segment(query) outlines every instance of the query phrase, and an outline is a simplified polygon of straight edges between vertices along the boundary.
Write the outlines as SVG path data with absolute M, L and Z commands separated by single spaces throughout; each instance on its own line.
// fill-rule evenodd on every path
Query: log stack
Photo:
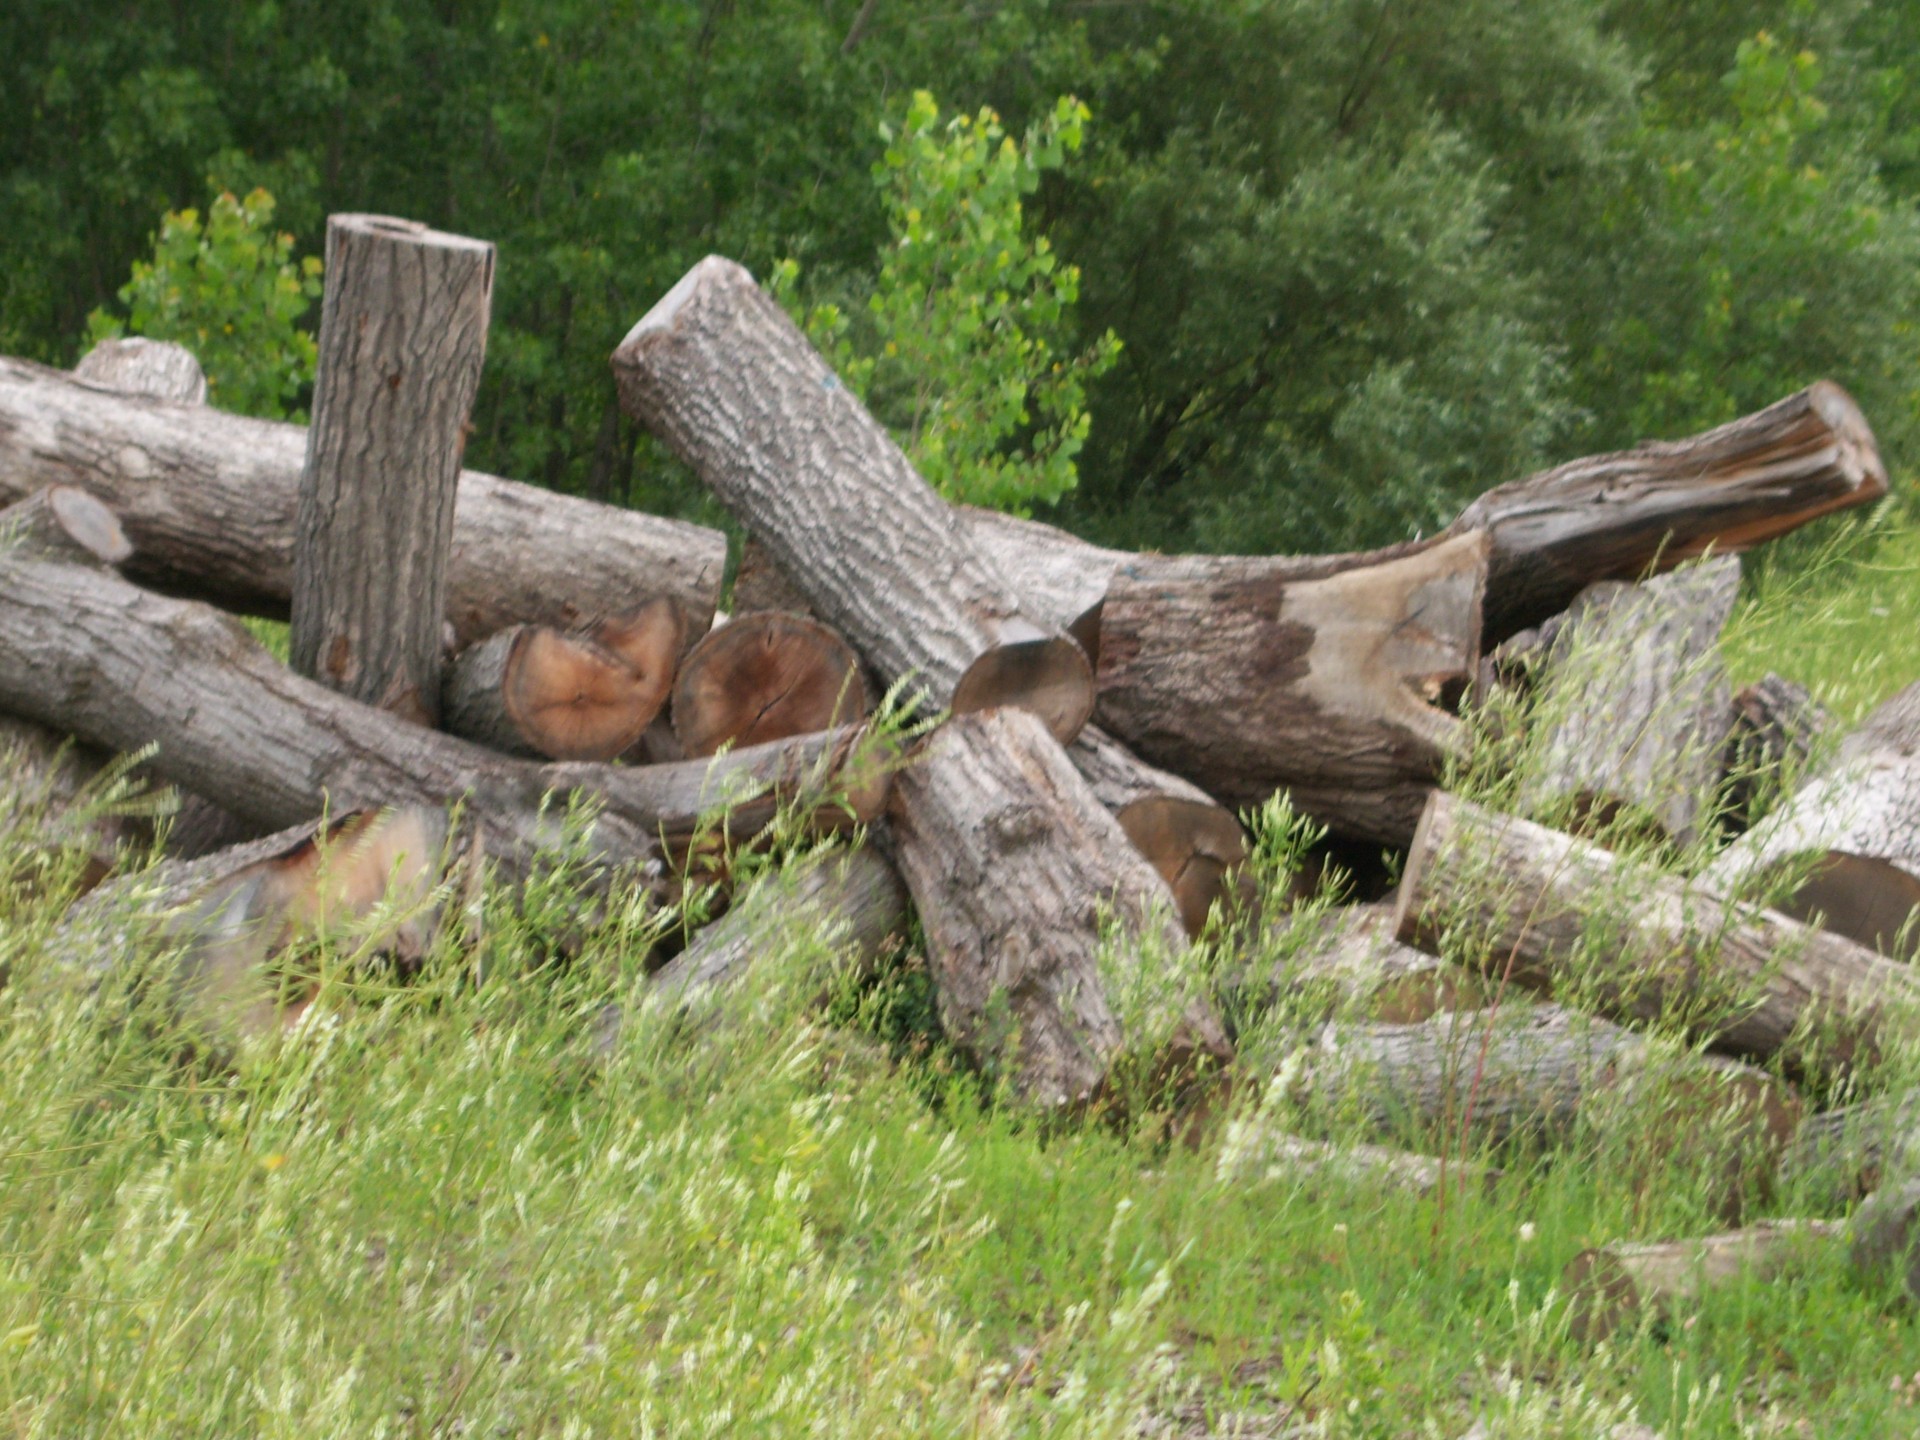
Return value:
M 462 913 L 483 869 L 513 885 L 566 858 L 583 920 L 613 903 L 674 904 L 697 882 L 720 913 L 652 982 L 698 1045 L 777 973 L 759 962 L 804 930 L 867 976 L 917 933 L 946 1039 L 1014 1102 L 1057 1116 L 1199 1110 L 1242 1085 L 1285 1104 L 1241 1150 L 1263 1177 L 1376 1177 L 1444 1197 L 1448 1170 L 1493 1184 L 1487 1150 L 1558 1147 L 1661 1076 L 1699 1121 L 1730 1133 L 1728 1214 L 1761 1203 L 1778 1159 L 1790 1194 L 1890 1183 L 1857 1248 L 1879 1266 L 1916 1211 L 1893 1145 L 1841 1155 L 1793 1085 L 1840 1096 L 1920 1001 L 1906 958 L 1920 886 L 1912 826 L 1920 702 L 1908 691 L 1825 759 L 1817 713 L 1783 680 L 1732 696 L 1715 649 L 1748 546 L 1886 492 L 1886 471 L 1858 408 L 1825 381 L 1712 433 L 1582 460 L 1490 490 L 1439 536 L 1348 556 L 1169 556 L 1102 549 L 1044 524 L 949 505 L 743 268 L 707 258 L 636 324 L 611 357 L 623 404 L 709 485 L 749 534 L 731 618 L 718 615 L 725 542 L 718 534 L 461 470 L 463 425 L 480 365 L 492 248 L 379 217 L 339 217 L 312 432 L 213 411 L 191 355 L 149 342 L 116 342 L 67 375 L 0 358 L 0 712 L 16 791 L 87 754 L 149 750 L 147 772 L 242 827 L 249 842 L 109 878 L 72 910 L 64 936 L 76 963 L 96 969 L 159 935 L 173 949 L 180 1010 L 229 1036 L 271 1027 L 309 998 L 275 964 L 302 937 L 369 925 L 356 943 L 410 964 Z M 1392 903 L 1286 914 L 1291 889 L 1249 882 L 1247 813 L 1280 794 L 1337 841 L 1399 852 Z M 1687 1293 L 1687 1276 L 1792 1259 L 1787 1229 L 1595 1252 L 1576 1280 L 1613 1307 Z M 1506 815 L 1446 789 L 1483 735 L 1466 697 L 1524 691 L 1517 734 L 1539 759 Z M 1256 1009 L 1304 1027 L 1283 1086 L 1237 1057 L 1223 1015 Z M 1335 1112 L 1414 1137 L 1433 1157 L 1346 1148 L 1295 1130 Z M 1600 845 L 1627 815 L 1649 846 L 1720 854 L 1689 883 Z M 840 839 L 782 870 L 737 863 L 742 849 L 797 829 Z M 420 366 L 401 370 L 363 320 L 407 308 Z M 295 616 L 291 670 L 229 615 Z M 1774 776 L 1809 778 L 1737 841 Z M 869 712 L 885 691 L 918 700 L 917 727 Z M 118 843 L 99 845 L 87 884 L 127 868 Z M 784 979 L 816 1001 L 833 971 L 818 965 Z M 596 1044 L 619 1044 L 618 1009 L 607 1010 Z

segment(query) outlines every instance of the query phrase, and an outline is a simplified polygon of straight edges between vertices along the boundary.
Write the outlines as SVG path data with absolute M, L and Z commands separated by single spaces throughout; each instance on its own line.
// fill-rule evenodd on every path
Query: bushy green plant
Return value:
M 317 357 L 315 339 L 298 324 L 321 292 L 322 261 L 314 256 L 293 259 L 294 236 L 273 228 L 274 197 L 258 187 L 241 199 L 226 191 L 216 196 L 204 217 L 192 207 L 163 215 L 151 261 L 135 261 L 130 281 L 117 292 L 128 313 L 124 320 L 97 309 L 89 316 L 89 344 L 131 333 L 179 343 L 195 354 L 207 376 L 210 402 L 229 410 L 270 419 L 287 418 L 301 393 L 312 383 Z
M 803 317 L 814 337 L 833 358 L 843 379 L 890 427 L 927 481 L 950 499 L 1024 513 L 1034 504 L 1055 502 L 1077 484 L 1076 458 L 1089 432 L 1084 389 L 1117 359 L 1120 343 L 1108 330 L 1083 351 L 1071 353 L 1070 318 L 1079 293 L 1079 269 L 1060 262 L 1047 237 L 1029 231 L 1023 201 L 1082 144 L 1090 111 L 1074 97 L 1064 97 L 1016 143 L 992 109 L 944 118 L 931 93 L 918 91 L 899 125 L 881 125 L 886 151 L 872 173 L 883 197 L 891 235 L 860 325 L 832 302 L 813 306 Z M 792 301 L 800 268 L 788 259 L 775 270 L 775 288 Z

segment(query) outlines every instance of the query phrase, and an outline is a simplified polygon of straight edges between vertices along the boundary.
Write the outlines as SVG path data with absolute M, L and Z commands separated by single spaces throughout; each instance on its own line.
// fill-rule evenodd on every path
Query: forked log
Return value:
M 1570 805 L 1582 829 L 1601 829 L 1629 816 L 1681 846 L 1694 842 L 1714 815 L 1732 718 L 1728 682 L 1718 651 L 1718 638 L 1731 614 L 1741 577 L 1738 558 L 1725 555 L 1637 584 L 1603 581 L 1582 591 L 1566 614 L 1537 687 L 1536 728 L 1520 793 L 1528 809 L 1552 814 Z
M 1486 1003 L 1491 991 L 1480 975 L 1395 940 L 1391 905 L 1363 904 L 1285 914 L 1271 922 L 1256 948 L 1271 959 L 1258 969 L 1249 969 L 1236 984 L 1247 1007 L 1268 1010 L 1288 997 L 1325 996 L 1328 1011 L 1386 1023 L 1412 1024 L 1444 1011 L 1477 1009 Z
M 1392 560 L 1310 579 L 1295 579 L 1298 561 L 1243 562 L 1235 579 L 1137 579 L 1122 570 L 1108 592 L 1101 619 L 1097 720 L 1144 759 L 1180 774 L 1230 805 L 1260 804 L 1277 788 L 1288 788 L 1297 807 L 1346 836 L 1404 844 L 1446 759 L 1460 744 L 1461 723 L 1436 702 L 1475 675 L 1487 540 L 1472 534 L 1412 550 Z
M 1183 1084 L 1229 1057 L 1226 1037 L 1205 999 L 1187 994 L 1175 960 L 1186 947 L 1166 884 L 1138 854 L 1036 717 L 1020 709 L 1004 708 L 954 719 L 931 736 L 897 778 L 890 811 L 899 864 L 922 920 L 943 1028 L 985 1071 L 1005 1077 L 1017 1093 L 1046 1108 L 1131 1100 L 1133 1083 L 1150 1090 Z
M 138 582 L 244 612 L 285 617 L 289 610 L 298 487 L 307 445 L 304 428 L 109 391 L 29 362 L 0 357 L 0 505 L 16 501 L 53 484 L 73 484 L 94 494 L 119 516 L 137 553 L 127 571 Z M 668 594 L 683 602 L 696 633 L 705 632 L 716 601 L 726 561 L 726 538 L 704 527 L 619 509 L 470 471 L 461 472 L 448 577 L 447 616 L 460 647 L 517 623 L 576 624 Z
M 739 615 L 701 639 L 688 654 L 674 683 L 671 714 L 674 729 L 687 756 L 709 755 L 728 745 L 749 745 L 857 722 L 867 715 L 868 699 L 858 660 L 844 641 L 828 627 L 801 615 L 769 610 Z
M 912 674 L 934 704 L 962 713 L 1012 704 L 1039 714 L 1058 739 L 1071 740 L 1092 709 L 1091 671 L 1075 642 L 1026 615 L 1009 582 L 971 543 L 948 508 L 780 308 L 738 264 L 712 255 L 695 266 L 631 331 L 612 357 L 623 406 L 672 447 L 763 544 L 822 619 L 847 637 L 887 684 Z
M 1730 844 L 1707 871 L 1711 881 L 1741 894 L 1790 883 L 1790 892 L 1773 903 L 1788 914 L 1811 920 L 1817 916 L 1825 927 L 1888 955 L 1909 958 L 1920 940 L 1911 921 L 1920 902 L 1920 683 L 1889 698 L 1841 743 L 1837 755 L 1762 822 Z
M 1801 777 L 1823 737 L 1834 729 L 1834 718 L 1800 685 L 1771 673 L 1735 694 L 1726 749 L 1727 800 L 1729 820 L 1739 827 L 1750 827 L 1762 807 L 1780 795 L 1783 782 Z
M 447 670 L 442 695 L 442 728 L 504 753 L 567 760 L 608 761 L 628 752 L 663 708 L 672 668 L 670 651 L 664 664 L 655 661 L 647 674 L 637 673 L 623 659 L 590 640 L 543 626 L 516 626 L 464 651 Z
M 208 397 L 208 382 L 196 357 L 180 345 L 139 337 L 104 340 L 92 348 L 77 364 L 72 373 L 77 380 L 127 393 L 143 395 L 178 405 L 203 405 Z
M 1768 1221 L 1740 1230 L 1692 1239 L 1660 1242 L 1620 1242 L 1583 1251 L 1564 1268 L 1560 1289 L 1569 1296 L 1570 1327 L 1575 1340 L 1595 1344 L 1642 1319 L 1677 1320 L 1708 1294 L 1743 1282 L 1764 1284 L 1838 1246 L 1846 1238 L 1843 1224 L 1820 1220 L 1786 1219 Z
M 1424 1197 L 1442 1191 L 1483 1191 L 1491 1189 L 1502 1173 L 1498 1168 L 1476 1161 L 1446 1158 L 1362 1143 L 1334 1144 L 1293 1135 L 1259 1115 L 1230 1123 L 1215 1174 L 1220 1182 L 1268 1182 L 1299 1186 L 1326 1181 L 1371 1191 L 1400 1190 Z
M 1689 887 L 1580 840 L 1436 791 L 1415 835 L 1396 898 L 1395 933 L 1402 941 L 1436 953 L 1448 931 L 1475 937 L 1495 969 L 1528 986 L 1549 991 L 1575 984 L 1582 1001 L 1615 1018 L 1680 1022 L 1728 1052 L 1760 1059 L 1780 1053 L 1796 1071 L 1827 1076 L 1874 1052 L 1889 1008 L 1920 1001 L 1920 981 L 1907 969 L 1837 934 L 1808 927 L 1777 912 L 1737 905 L 1706 885 Z
M 386 216 L 339 214 L 328 217 L 326 273 L 313 406 L 296 516 L 289 650 L 290 668 L 355 698 L 430 726 L 438 720 L 446 579 L 461 458 L 485 352 L 495 260 L 493 245 Z
M 1839 386 L 1823 380 L 1764 409 L 1693 437 L 1671 442 L 1649 441 L 1627 451 L 1585 458 L 1492 489 L 1466 508 L 1446 533 L 1485 530 L 1492 539 L 1485 617 L 1488 640 L 1497 640 L 1560 611 L 1588 584 L 1603 580 L 1634 580 L 1711 552 L 1738 553 L 1832 512 L 1877 501 L 1887 493 L 1887 473 L 1870 427 L 1853 399 Z
M 1185 931 L 1196 938 L 1203 932 L 1217 903 L 1244 889 L 1241 867 L 1248 856 L 1246 831 L 1237 818 L 1196 786 L 1142 762 L 1101 729 L 1090 725 L 1067 748 L 1067 755 L 1103 805 L 1114 814 L 1129 842 L 1169 884 Z

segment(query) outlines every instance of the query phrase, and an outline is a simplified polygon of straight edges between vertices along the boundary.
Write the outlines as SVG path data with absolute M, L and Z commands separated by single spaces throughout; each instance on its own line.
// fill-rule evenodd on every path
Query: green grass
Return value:
M 128 962 L 96 993 L 54 958 L 73 858 L 37 851 L 31 799 L 0 801 L 0 1388 L 0 1419 L 18 1436 L 1199 1435 L 1233 1411 L 1303 1434 L 1456 1437 L 1482 1417 L 1491 1436 L 1603 1436 L 1630 1413 L 1668 1437 L 1904 1435 L 1920 1429 L 1920 1332 L 1891 1291 L 1858 1280 L 1839 1251 L 1817 1252 L 1783 1278 L 1711 1295 L 1690 1317 L 1594 1348 L 1570 1340 L 1560 1270 L 1581 1248 L 1624 1237 L 1698 1235 L 1721 1227 L 1694 1146 L 1663 1144 L 1660 1107 L 1643 1103 L 1547 1153 L 1509 1152 L 1496 1187 L 1421 1200 L 1350 1182 L 1238 1173 L 1227 1161 L 1263 1101 L 1257 1083 L 1192 1144 L 1155 1125 L 1046 1124 L 985 1090 L 927 1027 L 927 984 L 913 961 L 821 1016 L 783 997 L 812 987 L 766 983 L 699 1029 L 645 1004 L 642 970 L 653 922 L 616 914 L 563 966 L 548 959 L 548 915 L 572 894 L 564 875 L 520 905 L 492 895 L 479 956 L 447 947 L 410 983 L 349 972 L 324 950 L 319 1000 L 292 1031 L 205 1059 Z M 1920 537 L 1886 522 L 1831 554 L 1807 581 L 1764 575 L 1728 644 L 1737 669 L 1801 677 L 1850 715 L 1920 671 Z M 1305 1014 L 1269 1018 L 1245 1048 L 1275 1063 L 1307 1034 Z M 808 976 L 831 957 L 805 941 L 764 960 L 774 974 Z M 630 1008 L 618 1046 L 596 1059 L 593 1021 L 609 998 Z M 1782 1194 L 1768 1213 L 1809 1213 L 1810 1196 Z M 1895 1085 L 1912 1065 L 1903 1055 L 1868 1083 Z M 1457 1139 L 1408 1137 L 1465 1159 Z

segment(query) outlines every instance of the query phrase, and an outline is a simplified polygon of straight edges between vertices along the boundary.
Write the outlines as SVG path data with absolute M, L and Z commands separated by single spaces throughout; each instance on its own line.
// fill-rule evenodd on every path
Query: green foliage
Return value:
M 124 322 L 98 309 L 89 317 L 88 344 L 130 332 L 182 344 L 196 355 L 207 377 L 210 402 L 232 411 L 273 419 L 288 418 L 289 407 L 312 382 L 317 358 L 314 337 L 298 325 L 321 292 L 321 261 L 312 255 L 293 261 L 294 236 L 273 228 L 274 197 L 262 188 L 237 199 L 229 191 L 218 194 L 204 218 L 192 208 L 163 215 L 151 261 L 134 261 L 131 280 L 116 293 L 129 312 Z
M 943 120 L 931 94 L 916 91 L 899 126 L 883 123 L 884 157 L 874 168 L 890 231 L 855 345 L 848 317 L 832 302 L 813 305 L 804 315 L 809 330 L 835 361 L 843 380 L 889 424 L 922 475 L 950 500 L 1027 513 L 1033 504 L 1055 503 L 1078 483 L 1075 457 L 1084 445 L 1090 419 L 1084 407 L 1085 387 L 1112 367 L 1121 347 L 1109 330 L 1078 355 L 1067 354 L 1069 316 L 1079 293 L 1079 270 L 1059 262 L 1047 237 L 1028 233 L 1023 202 L 1082 145 L 1089 110 L 1073 97 L 1064 97 L 1016 143 L 991 109 Z M 800 269 L 789 259 L 774 271 L 775 293 L 791 295 Z

